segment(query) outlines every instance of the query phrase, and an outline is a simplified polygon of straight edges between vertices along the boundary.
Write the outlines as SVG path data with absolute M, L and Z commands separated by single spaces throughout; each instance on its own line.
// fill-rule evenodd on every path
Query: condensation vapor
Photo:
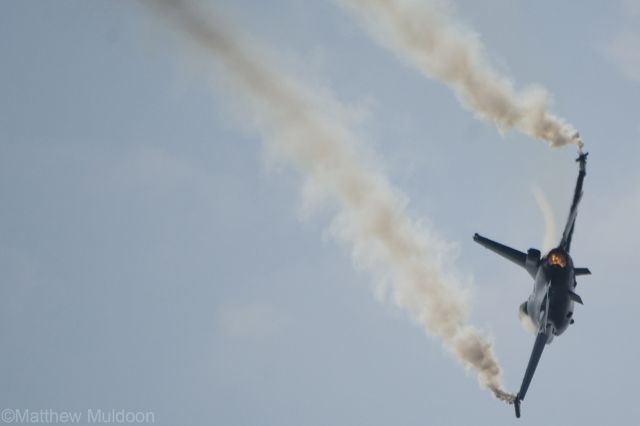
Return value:
M 532 87 L 516 92 L 511 82 L 492 68 L 484 52 L 484 48 L 477 35 L 464 28 L 455 21 L 446 2 L 433 0 L 340 0 L 338 1 L 365 21 L 365 25 L 380 42 L 429 77 L 441 81 L 451 87 L 465 107 L 469 108 L 480 118 L 495 124 L 501 132 L 516 129 L 534 138 L 543 140 L 554 147 L 576 144 L 581 151 L 583 144 L 573 126 L 548 111 L 552 98 L 542 87 Z
M 234 86 L 233 96 L 245 101 L 251 110 L 245 121 L 259 123 L 260 131 L 271 147 L 290 162 L 307 181 L 307 185 L 322 191 L 327 202 L 338 209 L 332 228 L 338 239 L 350 247 L 355 260 L 373 274 L 374 278 L 389 282 L 392 299 L 423 326 L 426 332 L 441 339 L 444 345 L 463 366 L 477 374 L 480 384 L 489 389 L 500 399 L 511 401 L 514 397 L 502 390 L 501 369 L 487 338 L 467 322 L 468 307 L 464 294 L 453 275 L 443 264 L 443 243 L 409 218 L 405 212 L 405 199 L 392 188 L 385 176 L 363 162 L 356 138 L 342 122 L 324 109 L 323 96 L 289 78 L 270 61 L 257 53 L 254 45 L 243 38 L 230 26 L 216 21 L 215 14 L 207 17 L 189 2 L 167 1 L 154 3 L 184 35 L 204 52 L 214 55 L 225 71 L 224 75 Z
M 532 185 L 531 190 L 544 219 L 544 235 L 542 243 L 543 251 L 547 252 L 553 248 L 557 243 L 556 239 L 557 235 L 556 224 L 552 208 L 547 198 L 541 188 L 536 185 Z

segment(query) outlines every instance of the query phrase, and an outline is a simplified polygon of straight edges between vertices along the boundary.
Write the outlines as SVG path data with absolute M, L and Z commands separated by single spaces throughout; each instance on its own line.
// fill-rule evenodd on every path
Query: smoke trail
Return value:
M 381 43 L 418 68 L 427 76 L 442 81 L 453 89 L 463 105 L 474 111 L 479 118 L 492 122 L 503 132 L 514 128 L 534 138 L 544 140 L 554 147 L 574 143 L 581 150 L 583 145 L 575 129 L 569 124 L 549 112 L 550 96 L 544 89 L 531 87 L 519 92 L 514 91 L 512 83 L 493 70 L 485 56 L 483 46 L 476 35 L 456 24 L 441 2 L 431 0 L 338 0 L 366 22 L 368 28 Z
M 360 153 L 355 149 L 357 140 L 340 121 L 328 115 L 320 103 L 322 97 L 295 83 L 253 50 L 252 46 L 215 19 L 204 21 L 201 12 L 184 2 L 165 0 L 161 9 L 194 43 L 217 57 L 237 90 L 233 93 L 247 101 L 259 123 L 264 137 L 316 188 L 320 188 L 338 207 L 339 212 L 333 225 L 339 239 L 351 246 L 354 258 L 377 277 L 391 281 L 394 301 L 423 326 L 427 333 L 439 337 L 447 348 L 464 366 L 477 374 L 480 383 L 501 399 L 512 402 L 513 396 L 502 390 L 501 371 L 490 344 L 481 333 L 467 323 L 467 305 L 455 279 L 445 270 L 442 260 L 442 242 L 416 225 L 405 213 L 403 199 L 391 186 L 384 176 L 362 162 Z
M 537 336 L 538 328 L 534 323 L 530 316 L 525 313 L 522 309 L 519 309 L 518 316 L 520 322 L 524 330 L 529 333 Z
M 555 220 L 551 206 L 542 190 L 536 185 L 532 185 L 531 189 L 537 204 L 544 218 L 544 224 L 543 251 L 546 252 L 553 248 L 557 244 L 556 240 L 557 236 Z

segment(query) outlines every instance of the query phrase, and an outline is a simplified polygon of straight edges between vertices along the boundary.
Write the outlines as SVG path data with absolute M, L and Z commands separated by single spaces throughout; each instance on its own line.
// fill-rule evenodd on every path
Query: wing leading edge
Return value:
M 577 216 L 578 206 L 583 194 L 583 182 L 586 175 L 586 164 L 588 153 L 584 153 L 579 155 L 579 157 L 575 161 L 580 163 L 579 171 L 571 207 L 560 244 L 560 246 L 569 253 L 573 233 L 575 225 L 575 221 Z
M 516 417 L 520 418 L 520 403 L 525 397 L 542 354 L 545 346 L 549 338 L 549 331 L 545 332 L 540 332 L 537 336 L 535 341 L 520 389 L 514 401 Z
M 475 242 L 505 258 L 525 269 L 533 277 L 535 277 L 540 259 L 540 251 L 536 249 L 529 249 L 527 253 L 522 252 L 482 236 L 476 233 L 473 238 Z

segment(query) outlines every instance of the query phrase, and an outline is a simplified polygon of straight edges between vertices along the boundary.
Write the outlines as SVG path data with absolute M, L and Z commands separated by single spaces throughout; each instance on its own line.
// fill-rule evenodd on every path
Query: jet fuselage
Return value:
M 551 328 L 552 335 L 558 336 L 564 332 L 571 323 L 574 307 L 574 303 L 570 296 L 570 292 L 574 290 L 576 281 L 574 273 L 573 262 L 569 254 L 559 248 L 550 251 L 546 257 L 542 259 L 535 278 L 533 291 L 527 301 L 527 308 L 526 312 L 539 330 L 542 326 L 547 305 L 545 298 L 549 293 L 547 328 Z
M 579 164 L 579 173 L 569 214 L 559 246 L 541 258 L 539 250 L 531 248 L 525 253 L 482 236 L 476 233 L 473 238 L 476 242 L 525 269 L 534 279 L 533 291 L 527 300 L 520 305 L 520 313 L 529 317 L 538 331 L 520 389 L 511 402 L 515 405 L 516 417 L 520 417 L 520 404 L 524 399 L 545 346 L 550 343 L 554 337 L 560 335 L 573 323 L 574 303 L 583 303 L 581 297 L 574 292 L 576 285 L 576 276 L 590 274 L 589 268 L 575 268 L 569 252 L 577 214 L 577 208 L 583 193 L 582 188 L 586 170 L 587 154 L 581 152 L 577 160 Z

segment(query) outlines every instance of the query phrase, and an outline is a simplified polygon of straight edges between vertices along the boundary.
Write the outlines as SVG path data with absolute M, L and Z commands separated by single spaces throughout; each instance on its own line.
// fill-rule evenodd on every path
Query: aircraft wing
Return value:
M 509 260 L 527 270 L 532 277 L 535 277 L 537 270 L 540 254 L 539 250 L 531 249 L 526 253 L 517 250 L 482 236 L 476 233 L 473 238 L 475 242 Z
M 553 336 L 551 328 L 548 327 L 549 299 L 549 289 L 547 289 L 547 293 L 544 301 L 545 305 L 544 316 L 537 336 L 530 357 L 520 389 L 514 400 L 515 412 L 517 418 L 520 418 L 520 404 L 524 399 L 533 377 L 545 346 L 548 343 L 552 340 Z
M 580 155 L 576 161 L 580 163 L 580 166 L 572 203 L 566 225 L 561 239 L 560 246 L 568 252 L 569 252 L 577 214 L 578 205 L 581 199 L 584 190 L 582 190 L 584 178 L 586 174 L 586 163 L 588 152 Z
M 549 338 L 550 329 L 545 332 L 540 332 L 537 336 L 535 341 L 520 389 L 514 401 L 516 417 L 520 418 L 520 403 L 525 397 L 542 354 L 544 348 Z

